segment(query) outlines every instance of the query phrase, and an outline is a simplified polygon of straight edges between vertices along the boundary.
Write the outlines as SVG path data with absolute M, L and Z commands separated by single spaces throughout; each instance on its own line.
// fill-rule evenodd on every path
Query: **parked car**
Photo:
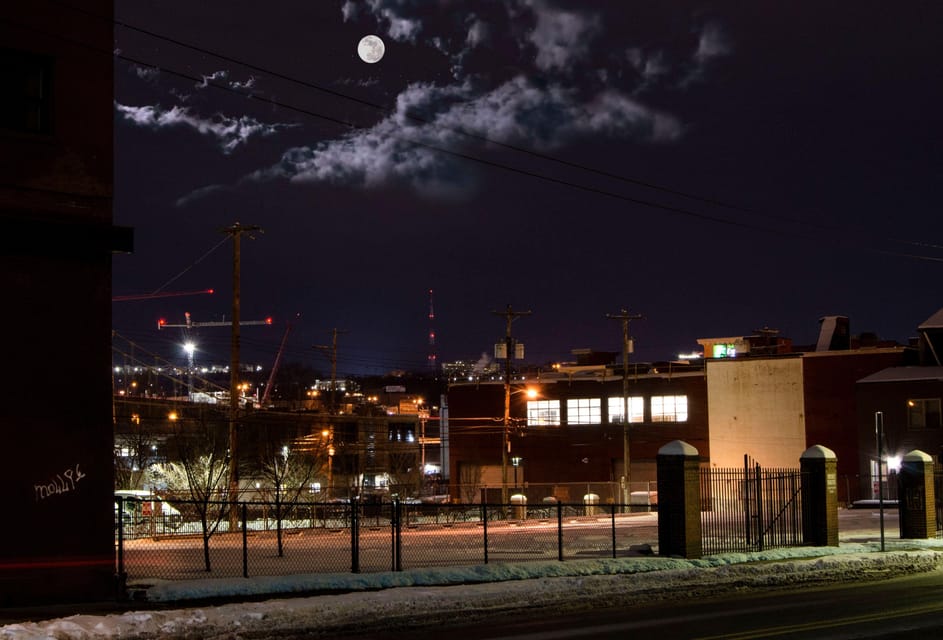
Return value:
M 161 530 L 167 529 L 176 530 L 181 526 L 183 520 L 180 511 L 157 495 L 145 490 L 115 490 L 115 498 L 120 498 L 123 507 L 121 522 L 126 525 L 145 525 L 152 524 Z M 116 517 L 118 509 L 118 502 L 116 499 L 115 504 Z

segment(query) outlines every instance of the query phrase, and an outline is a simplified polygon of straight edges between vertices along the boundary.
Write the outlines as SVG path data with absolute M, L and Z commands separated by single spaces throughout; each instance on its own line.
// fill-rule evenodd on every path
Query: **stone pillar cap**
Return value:
M 680 440 L 675 440 L 661 447 L 658 451 L 658 455 L 671 456 L 695 456 L 699 455 L 697 449 L 691 445 Z
M 914 450 L 904 455 L 903 461 L 912 462 L 924 462 L 922 463 L 932 462 L 932 457 L 926 453 L 919 450 Z
M 821 445 L 814 445 L 806 450 L 801 456 L 800 459 L 836 459 L 837 457 L 833 450 Z

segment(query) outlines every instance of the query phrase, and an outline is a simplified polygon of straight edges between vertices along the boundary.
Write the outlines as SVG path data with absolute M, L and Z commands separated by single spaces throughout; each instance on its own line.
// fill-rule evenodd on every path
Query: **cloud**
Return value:
M 716 58 L 727 55 L 731 53 L 732 47 L 728 40 L 724 31 L 719 24 L 711 22 L 705 25 L 701 31 L 698 43 L 698 47 L 694 55 L 694 59 L 702 65 L 710 62 Z
M 717 59 L 731 54 L 733 47 L 721 26 L 715 22 L 710 22 L 701 27 L 698 37 L 697 49 L 692 54 L 688 74 L 679 83 L 679 87 L 683 89 L 692 84 L 705 81 L 707 69 Z
M 188 194 L 179 198 L 175 202 L 175 206 L 179 207 L 183 207 L 198 199 L 205 197 L 213 193 L 227 189 L 228 185 L 216 184 L 212 184 L 196 189 Z
M 415 42 L 418 35 L 422 30 L 422 23 L 418 18 L 409 16 L 410 11 L 415 9 L 408 0 L 367 0 L 363 6 L 355 6 L 348 0 L 342 7 L 342 11 L 345 21 L 358 18 L 360 14 L 360 9 L 369 10 L 388 36 L 394 40 L 401 41 Z
M 541 71 L 569 71 L 574 61 L 581 60 L 588 54 L 590 42 L 600 31 L 599 16 L 555 9 L 542 0 L 531 0 L 530 5 L 536 17 L 536 26 L 527 38 L 537 48 L 536 65 Z
M 206 88 L 210 82 L 227 78 L 229 73 L 228 71 L 223 70 L 217 71 L 209 75 L 202 75 L 202 81 L 194 85 L 198 88 Z
M 158 105 L 152 106 L 132 106 L 115 103 L 116 110 L 123 115 L 125 119 L 139 126 L 150 128 L 154 130 L 173 127 L 188 127 L 202 134 L 216 138 L 224 154 L 229 154 L 241 145 L 246 144 L 252 137 L 272 135 L 281 129 L 294 126 L 290 124 L 272 124 L 262 123 L 248 116 L 230 117 L 219 114 L 211 118 L 205 118 L 195 114 L 189 108 L 176 106 L 169 109 L 164 109 Z
M 345 22 L 351 21 L 357 18 L 358 14 L 358 5 L 352 0 L 346 0 L 341 8 L 342 14 Z
M 489 42 L 491 37 L 491 28 L 487 23 L 480 19 L 474 18 L 469 26 L 465 42 L 469 47 L 474 48 L 480 46 Z
M 234 79 L 229 81 L 230 73 L 228 70 L 220 70 L 207 75 L 202 75 L 202 80 L 195 85 L 198 89 L 205 89 L 212 83 L 221 84 L 235 90 L 245 90 L 253 88 L 257 81 L 257 77 L 250 75 L 246 80 L 242 81 Z M 218 81 L 228 81 L 221 83 Z
M 160 75 L 160 71 L 156 67 L 152 67 L 137 65 L 132 65 L 130 68 L 137 77 L 147 82 L 155 81 Z
M 240 81 L 234 80 L 229 83 L 230 88 L 237 90 L 245 90 L 253 88 L 257 82 L 257 78 L 254 76 L 250 76 L 246 81 Z
M 639 96 L 644 90 L 660 90 L 659 103 L 666 104 L 670 94 L 704 78 L 708 67 L 732 49 L 719 22 L 705 22 L 679 39 L 676 32 L 646 34 L 645 44 L 632 42 L 619 32 L 614 40 L 602 37 L 609 23 L 603 11 L 592 10 L 580 3 L 567 4 L 546 0 L 509 0 L 477 6 L 476 11 L 455 16 L 455 5 L 445 0 L 345 0 L 340 7 L 344 19 L 424 50 L 424 54 L 443 56 L 453 74 L 453 82 L 412 82 L 399 89 L 395 109 L 371 126 L 336 138 L 292 146 L 276 163 L 245 176 L 243 180 L 330 184 L 369 188 L 389 184 L 403 184 L 428 197 L 461 197 L 476 187 L 474 165 L 455 156 L 458 152 L 477 156 L 494 151 L 488 140 L 549 152 L 576 140 L 601 136 L 652 143 L 675 142 L 685 133 L 685 126 L 672 114 L 649 107 Z M 270 135 L 279 125 L 265 125 L 246 118 L 201 119 L 186 110 L 126 112 L 124 116 L 144 126 L 187 125 L 218 139 L 226 154 L 256 135 Z M 218 184 L 186 196 L 194 198 L 218 191 Z M 205 76 L 203 84 L 229 76 Z M 377 79 L 356 80 L 369 87 Z
M 572 139 L 592 134 L 631 137 L 659 142 L 673 140 L 681 135 L 682 127 L 672 116 L 652 110 L 618 91 L 604 90 L 585 101 L 577 91 L 559 85 L 539 86 L 520 75 L 489 92 L 477 96 L 471 83 L 438 86 L 424 83 L 412 84 L 398 96 L 395 112 L 372 127 L 341 138 L 287 151 L 276 165 L 253 175 L 258 180 L 282 178 L 295 182 L 323 182 L 371 188 L 396 181 L 404 182 L 425 195 L 461 195 L 473 187 L 473 179 L 466 163 L 437 149 L 459 150 L 482 146 L 483 142 L 465 135 L 550 150 Z

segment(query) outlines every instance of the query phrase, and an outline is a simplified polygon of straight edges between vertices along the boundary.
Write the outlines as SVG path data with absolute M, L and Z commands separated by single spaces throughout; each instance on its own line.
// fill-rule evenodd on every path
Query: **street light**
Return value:
M 519 493 L 518 484 L 518 468 L 522 460 L 521 456 L 512 456 L 511 460 L 514 470 L 514 477 L 515 493 Z
M 194 364 L 194 354 L 196 347 L 195 343 L 188 341 L 182 346 L 188 358 L 188 400 L 192 400 L 192 379 Z

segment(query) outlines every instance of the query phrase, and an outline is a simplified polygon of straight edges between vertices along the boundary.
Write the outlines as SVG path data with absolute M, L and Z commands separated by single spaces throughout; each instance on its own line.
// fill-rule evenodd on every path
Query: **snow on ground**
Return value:
M 716 594 L 726 588 L 771 587 L 848 581 L 932 570 L 943 566 L 943 540 L 893 540 L 888 540 L 882 553 L 879 542 L 843 543 L 838 547 L 804 547 L 712 556 L 694 560 L 654 557 L 492 564 L 479 566 L 423 569 L 381 573 L 289 576 L 274 578 L 226 579 L 162 582 L 148 590 L 148 600 L 177 602 L 212 597 L 247 597 L 260 594 L 284 594 L 330 590 L 350 590 L 340 595 L 307 596 L 163 610 L 130 611 L 112 615 L 77 615 L 50 620 L 0 626 L 0 640 L 71 639 L 229 638 L 247 633 L 259 637 L 303 633 L 310 637 L 327 636 L 353 630 L 366 631 L 418 622 L 429 623 L 460 618 L 465 621 L 508 610 L 574 609 L 605 601 L 607 607 L 625 603 Z

